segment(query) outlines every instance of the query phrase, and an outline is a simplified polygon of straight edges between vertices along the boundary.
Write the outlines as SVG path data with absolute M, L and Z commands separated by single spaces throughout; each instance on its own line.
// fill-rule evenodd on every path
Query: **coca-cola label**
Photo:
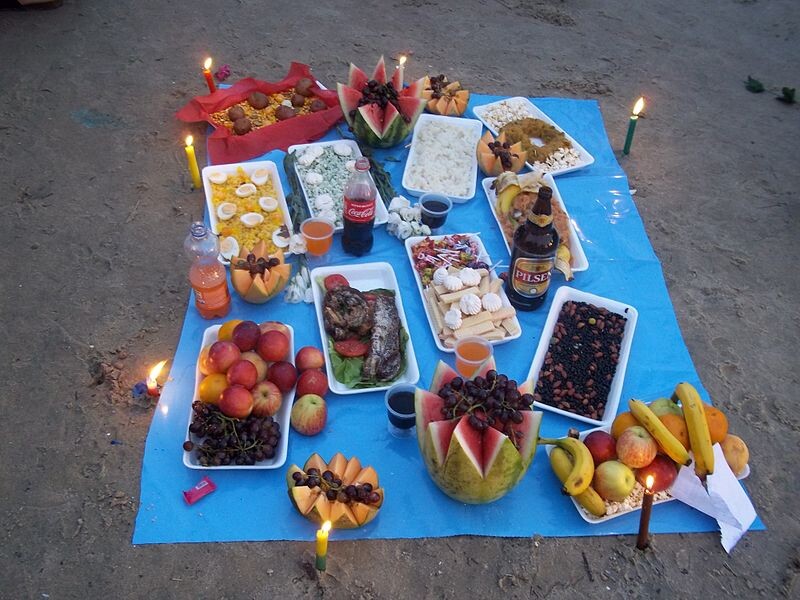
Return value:
M 511 284 L 513 289 L 518 293 L 523 296 L 531 298 L 536 298 L 543 295 L 547 290 L 550 284 L 551 272 L 554 265 L 555 259 L 540 260 L 528 258 L 517 258 L 512 265 L 512 271 Z
M 362 202 L 351 200 L 345 197 L 344 201 L 343 218 L 354 223 L 367 223 L 375 219 L 375 209 L 376 205 L 374 200 Z

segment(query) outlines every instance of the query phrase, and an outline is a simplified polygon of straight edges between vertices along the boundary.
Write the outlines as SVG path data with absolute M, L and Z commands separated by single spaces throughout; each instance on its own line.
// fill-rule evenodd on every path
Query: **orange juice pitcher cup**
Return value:
M 469 337 L 458 340 L 455 347 L 456 365 L 456 369 L 462 377 L 467 378 L 473 377 L 479 368 L 486 360 L 492 356 L 493 352 L 491 344 L 485 339 L 478 337 Z

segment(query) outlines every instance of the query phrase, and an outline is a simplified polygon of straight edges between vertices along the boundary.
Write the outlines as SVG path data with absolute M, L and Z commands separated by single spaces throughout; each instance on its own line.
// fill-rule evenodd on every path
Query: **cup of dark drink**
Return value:
M 421 220 L 423 224 L 428 226 L 432 230 L 438 230 L 443 226 L 452 207 L 452 202 L 450 198 L 441 194 L 427 193 L 422 195 L 419 201 L 421 212 Z
M 415 424 L 416 420 L 414 403 L 415 387 L 409 384 L 397 384 L 387 390 L 385 398 L 388 420 L 388 432 L 395 437 L 402 438 L 413 436 L 415 433 Z

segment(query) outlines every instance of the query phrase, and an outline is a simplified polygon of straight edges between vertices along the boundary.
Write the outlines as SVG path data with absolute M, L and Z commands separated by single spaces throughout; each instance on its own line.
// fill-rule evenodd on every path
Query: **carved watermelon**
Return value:
M 353 64 L 350 65 L 347 84 L 337 83 L 338 97 L 347 123 L 359 140 L 373 147 L 386 148 L 397 145 L 409 135 L 426 104 L 422 97 L 424 77 L 401 90 L 402 85 L 399 70 L 396 69 L 390 81 L 387 81 L 386 66 L 382 55 L 371 77 L 367 76 L 363 71 Z
M 533 398 L 528 385 L 517 387 L 516 382 L 496 373 L 494 359 L 488 359 L 468 385 L 453 369 L 440 361 L 435 371 L 430 391 L 417 389 L 415 396 L 418 441 L 425 465 L 432 479 L 446 494 L 459 501 L 474 504 L 494 501 L 507 493 L 521 480 L 532 462 L 536 450 L 542 413 L 530 411 Z M 484 400 L 478 398 L 482 393 L 474 393 L 470 390 L 487 390 L 490 396 Z

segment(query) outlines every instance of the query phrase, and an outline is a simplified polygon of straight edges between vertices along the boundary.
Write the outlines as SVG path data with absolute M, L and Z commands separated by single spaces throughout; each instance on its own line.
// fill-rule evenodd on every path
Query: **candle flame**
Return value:
M 211 68 L 212 64 L 212 60 L 210 57 L 206 59 L 204 63 L 204 68 L 205 70 L 209 70 Z
M 187 146 L 192 146 L 193 142 L 193 137 L 194 136 L 190 135 L 185 138 L 186 147 Z
M 322 526 L 321 529 L 323 532 L 327 533 L 330 531 L 331 527 L 331 522 L 329 521 L 325 521 Z
M 153 367 L 150 371 L 148 378 L 148 382 L 156 382 L 157 379 L 161 371 L 167 362 L 167 360 L 162 360 Z
M 644 106 L 644 98 L 640 97 L 636 102 L 633 109 L 632 113 L 634 116 L 638 116 L 641 111 L 643 110 Z
M 651 491 L 653 488 L 654 483 L 654 479 L 653 475 L 647 475 L 645 482 L 647 491 Z
M 407 59 L 408 58 L 404 55 L 401 55 L 399 59 L 399 63 L 402 67 L 405 63 Z

